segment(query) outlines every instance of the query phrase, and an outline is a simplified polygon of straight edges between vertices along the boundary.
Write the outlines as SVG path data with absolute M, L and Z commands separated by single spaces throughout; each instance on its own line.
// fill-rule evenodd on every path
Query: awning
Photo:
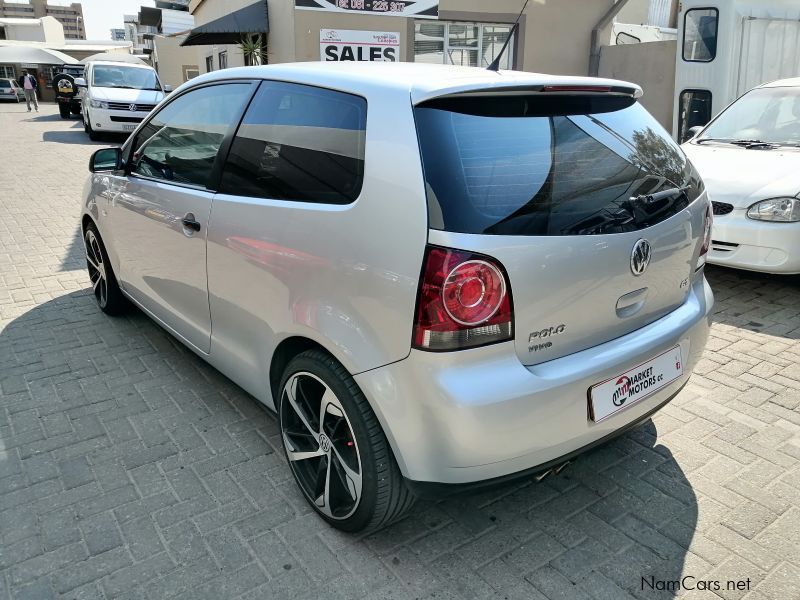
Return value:
M 266 0 L 262 0 L 217 19 L 194 28 L 180 46 L 238 44 L 244 34 L 266 34 L 269 30 L 267 4 Z
M 79 64 L 79 61 L 68 55 L 58 51 L 39 47 L 15 45 L 8 46 L 0 46 L 0 63 L 11 64 L 35 64 L 48 65 Z

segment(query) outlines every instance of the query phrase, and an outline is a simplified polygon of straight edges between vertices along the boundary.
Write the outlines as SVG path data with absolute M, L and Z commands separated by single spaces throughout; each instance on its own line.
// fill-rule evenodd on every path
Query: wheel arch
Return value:
M 272 356 L 269 369 L 269 386 L 275 409 L 278 410 L 279 385 L 284 372 L 286 368 L 293 358 L 306 351 L 315 349 L 326 353 L 338 361 L 333 353 L 318 342 L 303 336 L 295 335 L 284 339 L 278 344 Z
M 90 223 L 94 224 L 97 228 L 97 224 L 88 213 L 84 213 L 81 220 L 81 231 L 83 235 L 85 235 L 87 228 Z

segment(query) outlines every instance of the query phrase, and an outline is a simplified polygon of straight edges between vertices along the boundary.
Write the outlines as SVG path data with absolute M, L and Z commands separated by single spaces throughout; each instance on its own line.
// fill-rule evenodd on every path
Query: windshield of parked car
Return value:
M 11 88 L 12 86 L 11 80 L 5 79 L 0 79 L 0 87 L 7 88 Z
M 751 143 L 761 142 L 780 145 L 800 145 L 800 87 L 771 87 L 752 90 L 740 98 L 720 115 L 701 135 L 696 141 L 700 143 L 704 141 Z
M 454 232 L 502 235 L 586 235 L 631 232 L 655 225 L 683 210 L 702 193 L 702 183 L 683 153 L 650 114 L 631 98 L 546 96 L 541 94 L 526 96 L 460 98 L 433 100 L 414 109 L 424 168 L 431 228 Z
M 147 90 L 161 90 L 155 71 L 145 68 L 140 68 L 121 65 L 116 65 L 112 66 L 108 65 L 98 66 L 94 67 L 92 84 L 97 87 L 132 89 Z

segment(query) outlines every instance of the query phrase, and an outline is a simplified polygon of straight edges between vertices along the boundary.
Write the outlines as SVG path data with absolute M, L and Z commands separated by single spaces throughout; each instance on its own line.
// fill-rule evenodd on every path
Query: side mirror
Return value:
M 694 126 L 687 130 L 682 141 L 683 142 L 690 140 L 697 136 L 706 126 Z
M 89 166 L 89 171 L 93 173 L 102 172 L 109 172 L 118 170 L 122 168 L 122 154 L 120 148 L 106 148 L 95 151 L 90 159 Z
M 75 79 L 74 77 L 74 82 L 77 87 L 87 87 L 87 83 L 84 77 L 76 77 Z
M 172 92 L 173 90 L 172 86 L 167 84 L 163 86 L 163 89 L 166 95 Z

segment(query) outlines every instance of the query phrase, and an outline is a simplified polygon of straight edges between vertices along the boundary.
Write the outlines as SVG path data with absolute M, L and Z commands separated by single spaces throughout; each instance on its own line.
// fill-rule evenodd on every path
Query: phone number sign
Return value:
M 368 14 L 422 18 L 438 18 L 438 10 L 439 0 L 295 0 L 295 8 L 302 10 L 311 10 L 352 13 Z

